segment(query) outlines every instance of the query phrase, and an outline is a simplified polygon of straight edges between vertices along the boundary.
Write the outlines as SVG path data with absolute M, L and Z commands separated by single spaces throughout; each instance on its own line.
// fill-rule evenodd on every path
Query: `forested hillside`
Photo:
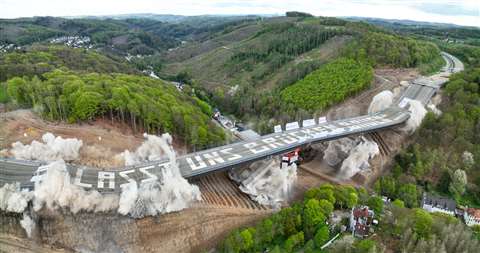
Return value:
M 369 67 L 392 67 L 419 68 L 422 73 L 436 72 L 444 63 L 439 54 L 440 50 L 435 44 L 399 35 L 375 26 L 359 22 L 352 22 L 334 18 L 314 17 L 296 14 L 285 17 L 275 17 L 244 25 L 241 32 L 233 29 L 229 34 L 243 39 L 236 41 L 223 41 L 215 47 L 208 47 L 206 43 L 215 44 L 215 35 L 212 40 L 196 45 L 204 51 L 192 49 L 192 45 L 179 48 L 169 53 L 169 57 L 161 69 L 161 75 L 171 78 L 179 74 L 188 77 L 188 82 L 193 82 L 197 89 L 203 91 L 203 97 L 223 110 L 249 122 L 255 123 L 259 131 L 270 129 L 275 120 L 280 122 L 311 117 L 312 113 L 320 111 L 369 86 L 366 82 L 373 80 L 373 74 Z M 335 65 L 343 70 L 329 72 L 320 76 L 323 81 L 318 89 L 314 84 L 320 79 L 315 79 L 324 64 L 334 61 L 342 57 L 368 65 L 361 69 L 354 68 L 348 71 L 339 64 Z M 190 58 L 185 59 L 186 52 L 197 52 Z M 335 94 L 319 94 L 328 90 L 335 90 Z M 349 79 L 344 74 L 352 74 L 352 78 L 358 77 L 358 80 Z M 346 87 L 345 81 L 352 81 L 353 85 Z M 244 38 L 245 31 L 249 32 L 249 36 Z M 337 84 L 341 84 L 338 89 L 332 88 Z M 175 53 L 183 57 L 174 57 Z
M 137 16 L 136 18 L 97 19 L 97 18 L 70 19 L 51 17 L 43 17 L 25 18 L 12 20 L 0 19 L 0 44 L 30 45 L 33 43 L 46 42 L 54 38 L 64 36 L 88 36 L 95 47 L 110 53 L 117 54 L 149 55 L 162 52 L 180 45 L 182 40 L 200 39 L 233 26 L 256 19 L 256 16 L 240 16 L 228 18 L 202 16 L 186 18 L 178 22 L 172 23 Z
M 340 230 L 339 225 L 331 230 L 326 222 L 335 209 L 349 209 L 357 204 L 366 203 L 373 200 L 374 197 L 370 198 L 364 188 L 356 189 L 350 186 L 333 186 L 329 184 L 324 184 L 318 188 L 313 188 L 306 193 L 304 201 L 285 208 L 258 223 L 254 226 L 233 231 L 220 245 L 221 252 L 235 253 L 244 252 L 273 252 L 277 253 L 284 252 L 288 253 L 295 252 L 321 252 L 320 248 Z
M 57 70 L 43 74 L 39 77 L 17 77 L 10 79 L 6 82 L 6 89 L 9 97 L 22 107 L 33 107 L 35 111 L 52 120 L 64 120 L 72 123 L 91 120 L 97 117 L 102 117 L 125 122 L 131 125 L 134 131 L 145 131 L 151 133 L 173 133 L 191 146 L 201 148 L 221 143 L 225 138 L 222 130 L 214 126 L 210 119 L 212 112 L 209 105 L 198 99 L 178 92 L 175 86 L 167 84 L 162 81 L 148 77 L 123 74 L 103 74 L 95 73 L 81 74 L 69 71 Z
M 331 29 L 327 29 L 317 24 L 305 23 L 298 24 L 287 22 L 266 24 L 264 28 L 252 37 L 252 41 L 259 37 L 263 43 L 255 43 L 250 47 L 239 48 L 231 57 L 227 64 L 230 72 L 235 73 L 239 71 L 254 71 L 254 67 L 258 64 L 263 64 L 263 72 L 255 71 L 252 77 L 253 81 L 257 80 L 261 80 L 265 77 L 270 75 L 281 68 L 282 66 L 296 57 L 317 47 L 338 34 L 342 34 L 341 30 Z M 277 36 L 270 36 L 274 34 Z
M 317 188 L 312 188 L 305 193 L 304 201 L 285 208 L 252 226 L 234 230 L 218 247 L 221 252 L 327 252 L 338 253 L 349 252 L 353 253 L 374 252 L 445 252 L 449 253 L 464 252 L 477 252 L 480 245 L 480 226 L 467 227 L 460 218 L 436 212 L 430 213 L 420 208 L 423 192 L 454 198 L 459 207 L 473 207 L 480 208 L 480 103 L 480 67 L 470 63 L 464 71 L 452 76 L 444 89 L 441 109 L 444 113 L 438 116 L 429 112 L 414 137 L 415 142 L 395 158 L 394 166 L 389 174 L 380 177 L 369 192 L 362 187 L 355 189 L 348 186 L 334 186 L 324 184 Z M 374 227 L 375 233 L 364 239 L 353 237 L 350 232 L 341 233 L 334 243 L 323 249 L 319 249 L 330 239 L 340 232 L 339 226 L 343 225 L 348 226 L 349 220 L 345 218 L 339 223 L 329 215 L 334 210 L 341 211 L 346 209 L 349 214 L 353 205 L 367 205 L 374 211 L 380 225 Z M 384 202 L 380 196 L 388 197 L 392 202 Z M 463 54 L 470 58 L 471 47 Z M 304 80 L 310 79 L 309 75 Z
M 369 192 L 363 188 L 356 189 L 350 186 L 333 186 L 327 183 L 317 188 L 313 188 L 307 191 L 303 201 L 282 209 L 278 212 L 252 226 L 232 231 L 218 247 L 221 252 L 236 253 L 261 252 L 287 253 L 300 252 L 310 253 L 319 252 L 342 253 L 355 253 L 399 251 L 420 253 L 429 252 L 444 252 L 449 253 L 466 252 L 471 253 L 476 252 L 480 244 L 478 237 L 479 230 L 473 230 L 467 227 L 454 217 L 437 213 L 431 214 L 422 209 L 416 208 L 412 209 L 404 207 L 404 201 L 397 199 L 388 204 L 384 204 L 382 198 Z M 350 213 L 352 207 L 358 205 L 368 205 L 374 212 L 374 218 L 380 221 L 379 225 L 375 227 L 375 233 L 364 239 L 353 237 L 350 231 L 341 233 L 341 226 L 348 226 L 350 221 L 347 217 L 336 221 L 332 217 L 333 211 Z M 327 245 L 328 241 L 333 238 L 337 239 L 333 244 Z M 324 244 L 329 247 L 321 249 Z M 334 237 L 338 234 L 339 238 Z
M 419 200 L 422 191 L 429 191 L 452 197 L 461 205 L 471 206 L 480 208 L 480 106 L 479 102 L 480 96 L 480 66 L 471 66 L 464 71 L 452 76 L 445 89 L 445 96 L 443 104 L 440 108 L 444 113 L 440 116 L 436 116 L 432 113 L 428 113 L 416 137 L 418 143 L 413 145 L 397 156 L 395 165 L 391 175 L 378 181 L 375 187 L 378 192 L 391 198 L 397 198 L 406 186 L 417 195 L 405 202 L 409 206 L 414 207 L 419 206 Z
M 409 38 L 403 38 L 396 35 L 377 32 L 366 32 L 361 35 L 361 39 L 351 45 L 347 50 L 347 54 L 358 59 L 367 60 L 374 66 L 410 67 L 417 67 L 421 72 L 426 73 L 434 72 L 444 65 L 443 58 L 439 57 L 440 51 L 436 45 L 432 43 L 424 42 Z
M 0 82 L 16 76 L 27 76 L 31 77 L 35 75 L 39 75 L 60 68 L 66 68 L 77 71 L 86 72 L 111 73 L 139 73 L 135 68 L 127 64 L 123 59 L 111 56 L 104 55 L 91 50 L 69 48 L 64 46 L 34 46 L 21 51 L 16 51 L 4 54 L 0 54 Z
M 460 26 L 449 24 L 440 24 L 423 22 L 392 20 L 387 20 L 371 18 L 355 18 L 355 20 L 364 20 L 364 21 L 375 25 L 384 27 L 397 33 L 407 35 L 414 35 L 430 40 L 435 40 L 444 41 L 450 43 L 466 44 L 476 46 L 480 46 L 480 28 Z
M 273 124 L 303 119 L 323 110 L 368 87 L 373 79 L 373 67 L 416 67 L 425 72 L 435 71 L 444 63 L 435 44 L 402 36 L 375 26 L 360 22 L 353 22 L 335 18 L 313 17 L 304 13 L 293 12 L 284 17 L 261 18 L 253 16 L 226 18 L 205 16 L 187 18 L 163 16 L 153 17 L 131 16 L 95 19 L 69 19 L 41 17 L 11 20 L 0 20 L 0 28 L 3 35 L 2 42 L 25 46 L 19 50 L 0 55 L 0 81 L 25 76 L 31 79 L 35 76 L 46 82 L 44 74 L 60 68 L 67 72 L 72 69 L 77 76 L 83 73 L 115 73 L 138 74 L 143 70 L 152 71 L 164 79 L 186 82 L 196 89 L 194 95 L 227 113 L 254 124 L 257 130 L 268 132 Z M 49 40 L 63 35 L 90 37 L 93 49 L 51 46 Z M 4 91 L 2 100 L 7 99 Z
M 310 111 L 326 109 L 329 106 L 344 100 L 345 98 L 366 88 L 371 84 L 373 77 L 373 70 L 370 65 L 365 62 L 358 62 L 351 59 L 341 58 L 330 63 L 326 64 L 309 74 L 305 78 L 286 88 L 281 93 L 281 98 L 286 104 L 297 108 L 301 108 Z
M 161 54 L 168 49 L 180 45 L 182 40 L 199 40 L 211 34 L 255 20 L 256 17 L 238 17 L 230 18 L 208 17 L 190 17 L 182 21 L 171 23 L 140 17 L 129 19 L 98 19 L 94 18 L 70 19 L 47 17 L 36 17 L 13 20 L 0 20 L 1 45 L 12 43 L 21 49 L 12 48 L 0 54 L 0 91 L 0 102 L 7 103 L 7 108 L 30 107 L 49 120 L 60 120 L 70 122 L 78 122 L 89 121 L 99 117 L 126 122 L 137 132 L 161 133 L 169 132 L 192 148 L 196 149 L 221 144 L 225 138 L 223 131 L 211 122 L 211 106 L 197 98 L 188 86 L 182 94 L 171 84 L 148 77 L 140 72 L 144 70 L 158 71 L 162 65 Z M 53 43 L 52 40 L 58 38 L 71 38 L 61 36 L 73 36 L 73 38 L 90 38 L 90 44 L 77 46 L 70 43 Z M 128 54 L 137 55 L 123 59 Z M 195 23 L 201 20 L 205 23 Z

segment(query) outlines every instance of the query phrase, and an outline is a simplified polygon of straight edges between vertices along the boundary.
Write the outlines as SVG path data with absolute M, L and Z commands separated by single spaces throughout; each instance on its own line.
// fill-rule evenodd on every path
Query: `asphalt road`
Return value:
M 256 140 L 240 142 L 224 146 L 193 153 L 178 157 L 176 162 L 183 177 L 188 178 L 247 164 L 271 156 L 282 154 L 308 144 L 336 139 L 357 134 L 371 132 L 400 125 L 410 117 L 409 112 L 398 104 L 405 103 L 406 99 L 414 99 L 426 104 L 440 87 L 448 80 L 447 75 L 463 70 L 463 66 L 459 60 L 449 54 L 441 53 L 447 63 L 442 72 L 426 78 L 421 78 L 413 81 L 397 102 L 397 103 L 385 110 L 372 115 L 368 115 L 317 124 L 311 126 L 263 136 Z M 89 168 L 68 164 L 68 170 L 74 183 L 86 189 L 96 189 L 102 192 L 120 192 L 121 185 L 135 180 L 137 183 L 160 179 L 164 173 L 169 173 L 170 162 L 165 160 L 147 163 L 136 166 L 127 167 L 116 170 L 103 170 L 96 168 Z M 19 182 L 22 188 L 33 189 L 35 180 L 41 180 L 45 172 L 40 162 L 32 162 L 4 159 L 0 159 L 0 186 L 6 183 Z

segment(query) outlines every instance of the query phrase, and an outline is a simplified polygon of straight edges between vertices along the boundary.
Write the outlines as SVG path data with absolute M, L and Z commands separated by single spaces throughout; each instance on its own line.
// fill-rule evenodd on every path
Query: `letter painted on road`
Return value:
M 248 143 L 244 144 L 244 147 L 248 149 L 254 154 L 262 153 L 267 151 L 271 149 L 270 148 L 266 146 L 262 146 L 258 148 L 254 148 L 258 146 L 259 145 L 255 142 L 250 142 L 252 143 Z
M 277 140 L 273 137 L 268 137 L 270 138 L 266 138 L 261 141 L 273 148 L 277 148 L 285 145 L 285 144 L 277 142 Z
M 229 151 L 233 150 L 233 148 L 225 148 L 227 149 L 220 150 L 220 153 L 229 155 L 232 156 L 226 159 L 229 161 L 231 161 L 236 160 L 242 158 L 242 156 L 237 154 L 235 154 Z
M 211 165 L 216 165 L 214 164 L 220 163 L 220 164 L 226 161 L 217 153 L 219 152 L 213 151 L 215 152 L 211 152 L 211 154 L 205 153 L 207 154 L 203 154 L 204 158 L 206 158 L 208 163 Z
M 282 134 L 280 137 L 281 140 L 288 145 L 289 144 L 291 144 L 299 142 L 299 139 L 296 138 L 288 135 L 286 134 Z
M 97 188 L 101 189 L 105 188 L 105 180 L 108 180 L 108 188 L 113 189 L 115 189 L 115 173 L 113 172 L 107 172 L 102 171 L 98 172 L 98 183 Z
M 198 163 L 198 165 L 189 157 L 186 158 L 186 160 L 192 170 L 196 170 L 201 169 L 207 167 L 207 165 L 198 154 L 195 158 Z
M 76 172 L 76 175 L 74 179 L 74 184 L 81 187 L 86 188 L 92 188 L 92 184 L 82 183 L 81 181 L 81 177 L 82 179 L 84 169 L 82 168 L 78 168 Z
M 308 136 L 304 136 L 306 135 L 304 134 L 299 130 L 300 131 L 297 131 L 289 133 L 290 135 L 296 137 L 300 139 L 304 139 Z
M 152 182 L 152 181 L 156 181 L 158 178 L 157 176 L 146 170 L 154 168 L 154 166 L 148 166 L 146 167 L 139 168 L 139 171 L 143 173 L 143 174 L 147 176 L 147 178 L 142 180 L 141 183 Z
M 137 182 L 136 181 L 128 176 L 128 174 L 133 173 L 136 171 L 133 169 L 130 170 L 122 171 L 119 172 L 119 176 L 124 179 L 124 180 L 128 182 L 128 183 L 121 184 L 120 187 L 122 188 L 127 185 L 133 183 Z

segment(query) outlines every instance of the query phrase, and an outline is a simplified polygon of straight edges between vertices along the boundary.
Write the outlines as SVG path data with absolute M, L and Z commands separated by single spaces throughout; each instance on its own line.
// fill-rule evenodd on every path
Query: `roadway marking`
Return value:
M 106 188 L 115 189 L 115 173 L 113 172 L 109 172 L 101 171 L 99 172 L 98 173 L 98 181 L 97 188 L 101 189 L 105 188 L 105 180 L 109 181 L 108 182 L 108 187 Z
M 120 187 L 122 188 L 132 183 L 135 183 L 136 181 L 128 176 L 128 174 L 133 173 L 136 171 L 133 169 L 130 170 L 122 171 L 119 172 L 119 176 L 124 179 L 124 180 L 128 182 L 128 183 L 121 184 Z
M 81 187 L 86 188 L 92 188 L 92 184 L 82 183 L 81 180 L 83 173 L 84 169 L 82 168 L 78 168 L 76 172 L 76 175 L 74 179 L 74 184 Z
M 394 123 L 400 123 L 400 119 L 405 119 L 408 115 L 407 111 L 386 110 L 372 115 L 368 115 L 331 122 L 326 122 L 326 117 L 318 118 L 318 125 L 313 125 L 311 120 L 307 120 L 303 121 L 303 128 L 297 128 L 295 123 L 290 125 L 290 131 L 262 137 L 255 141 L 244 143 L 233 144 L 232 146 L 220 149 L 216 148 L 210 151 L 206 151 L 187 155 L 178 158 L 176 162 L 179 164 L 181 172 L 186 177 L 194 175 L 190 172 L 207 169 L 193 174 L 200 174 L 206 172 L 211 172 L 207 168 L 215 165 L 210 170 L 226 167 L 226 162 L 233 166 L 240 163 L 235 161 L 242 159 L 246 162 L 252 154 L 260 154 L 264 153 L 271 154 L 279 151 L 278 149 L 286 146 L 293 147 L 306 143 L 308 141 L 318 141 L 330 137 L 339 137 L 346 135 L 350 132 L 359 132 L 363 130 L 372 130 L 391 125 Z M 77 168 L 73 183 L 84 188 L 94 188 L 95 186 L 99 189 L 116 189 L 116 185 L 123 181 L 127 183 L 120 184 L 121 187 L 139 180 L 136 176 L 142 175 L 143 179 L 139 182 L 149 182 L 158 180 L 158 170 L 169 169 L 170 162 L 162 162 L 149 166 L 139 167 L 121 171 L 89 171 L 83 168 Z M 411 84 L 402 95 L 401 100 L 397 105 L 401 108 L 405 108 L 411 99 L 420 97 L 423 101 L 436 91 L 429 85 L 421 85 Z M 47 169 L 43 166 L 38 166 L 29 180 L 36 184 L 42 181 L 46 175 Z M 97 182 L 91 182 L 89 177 L 85 178 L 85 171 L 89 174 L 95 173 L 97 178 Z

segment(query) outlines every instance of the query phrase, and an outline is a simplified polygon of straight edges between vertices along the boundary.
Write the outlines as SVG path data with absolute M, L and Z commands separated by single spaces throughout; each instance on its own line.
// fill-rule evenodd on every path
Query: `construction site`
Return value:
M 155 137 L 136 134 L 127 125 L 115 125 L 100 119 L 90 124 L 77 125 L 46 122 L 28 110 L 1 112 L 0 143 L 3 171 L 7 172 L 7 165 L 34 170 L 34 177 L 40 177 L 40 169 L 53 165 L 45 162 L 37 163 L 21 163 L 22 158 L 36 146 L 44 149 L 52 143 L 74 142 L 78 144 L 75 153 L 61 169 L 69 179 L 75 177 L 71 186 L 66 182 L 61 190 L 70 189 L 77 196 L 70 201 L 92 195 L 77 186 L 93 185 L 98 180 L 98 185 L 90 186 L 102 194 L 102 203 L 79 205 L 74 203 L 61 204 L 58 200 L 43 200 L 45 205 L 52 208 L 36 208 L 33 197 L 27 194 L 25 189 L 31 188 L 33 179 L 18 186 L 27 201 L 21 212 L 1 212 L 0 230 L 0 241 L 5 247 L 6 252 L 196 252 L 212 250 L 225 233 L 235 228 L 251 224 L 287 205 L 302 198 L 304 192 L 308 189 L 326 182 L 368 187 L 386 170 L 390 168 L 393 158 L 401 149 L 409 144 L 412 124 L 414 129 L 419 123 L 410 121 L 415 113 L 426 114 L 425 108 L 420 112 L 411 110 L 408 122 L 372 130 L 352 130 L 344 136 L 311 143 L 298 138 L 300 144 L 277 151 L 280 141 L 268 142 L 273 154 L 259 156 L 238 164 L 200 174 L 196 172 L 187 177 L 181 167 L 176 173 L 163 171 L 158 174 L 144 166 L 160 166 L 165 159 L 177 161 L 178 166 L 183 166 L 181 158 L 188 154 L 187 147 L 168 136 Z M 327 110 L 321 117 L 327 122 L 342 122 L 350 118 L 363 123 L 361 115 L 377 115 L 396 103 L 401 105 L 405 95 L 414 85 L 420 74 L 411 69 L 377 69 L 372 87 Z M 240 154 L 217 148 L 200 154 L 212 166 Z M 442 98 L 440 89 L 422 105 L 434 108 Z M 163 181 L 161 186 L 136 184 L 133 188 L 130 179 L 143 182 L 154 177 Z M 446 54 L 447 65 L 445 72 L 437 78 L 443 78 L 460 66 L 448 61 Z M 103 174 L 97 178 L 88 173 L 96 168 L 110 169 Z M 127 169 L 138 169 L 147 177 L 125 175 Z M 150 195 L 160 193 L 157 187 L 169 190 L 161 201 Z M 192 155 L 190 166 L 201 168 L 202 160 Z M 280 126 L 281 132 L 289 133 L 309 126 L 304 121 L 301 128 L 284 129 Z M 260 146 L 245 144 L 255 155 Z M 243 143 L 251 141 L 239 134 L 237 142 Z M 108 176 L 119 172 L 122 182 Z M 419 89 L 408 99 L 413 100 L 422 93 Z M 39 182 L 54 180 L 45 175 Z M 175 189 L 175 184 L 186 186 L 180 191 Z M 76 181 L 80 171 L 87 175 Z M 2 174 L 0 179 L 6 181 L 8 175 Z M 223 154 L 232 156 L 219 157 L 217 151 Z M 111 206 L 106 206 L 108 201 L 116 202 Z M 354 128 L 345 124 L 347 131 Z M 365 126 L 374 126 L 374 122 Z M 5 188 L 1 194 L 7 194 Z M 120 196 L 115 192 L 121 190 Z

